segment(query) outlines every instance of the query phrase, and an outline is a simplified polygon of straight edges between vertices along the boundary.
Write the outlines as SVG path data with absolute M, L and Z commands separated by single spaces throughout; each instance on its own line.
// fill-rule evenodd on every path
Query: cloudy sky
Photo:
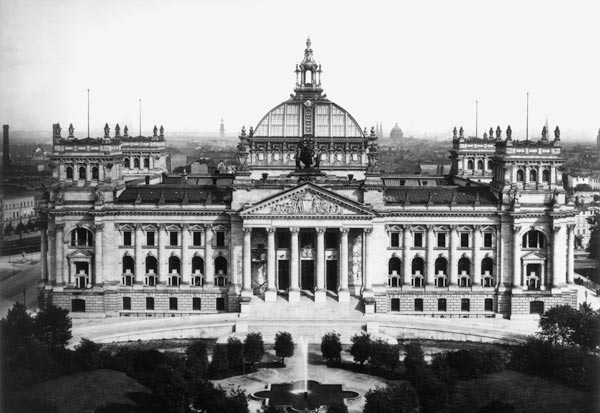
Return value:
M 100 129 L 105 122 L 127 124 L 137 135 L 138 99 L 142 99 L 143 131 L 146 135 L 154 124 L 164 124 L 167 131 L 216 131 L 223 116 L 228 133 L 256 124 L 267 111 L 290 96 L 295 83 L 294 66 L 301 60 L 307 35 L 311 37 L 315 57 L 323 66 L 322 84 L 328 97 L 352 113 L 361 125 L 369 127 L 380 121 L 388 131 L 396 122 L 410 135 L 448 137 L 453 126 L 463 126 L 469 135 L 475 134 L 475 100 L 479 102 L 479 134 L 493 126 L 510 124 L 517 139 L 525 134 L 527 91 L 530 95 L 530 136 L 538 136 L 547 116 L 550 126 L 560 125 L 564 138 L 593 139 L 600 128 L 599 28 L 596 1 L 355 1 L 207 0 L 203 1 L 103 0 L 1 0 L 0 5 L 0 121 L 17 130 L 51 130 L 51 123 L 72 124 L 81 135 L 86 128 L 87 88 L 91 90 L 91 129 Z

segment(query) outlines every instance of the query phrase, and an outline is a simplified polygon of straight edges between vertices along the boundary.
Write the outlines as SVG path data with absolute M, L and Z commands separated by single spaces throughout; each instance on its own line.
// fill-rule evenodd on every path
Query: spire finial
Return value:
M 306 42 L 307 49 L 308 48 L 312 47 L 311 46 L 311 41 L 309 36 L 308 35 Z

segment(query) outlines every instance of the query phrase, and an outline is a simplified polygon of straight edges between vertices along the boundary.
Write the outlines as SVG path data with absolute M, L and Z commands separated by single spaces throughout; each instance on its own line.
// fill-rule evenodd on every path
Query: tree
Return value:
M 240 371 L 243 369 L 244 357 L 244 346 L 242 342 L 238 338 L 234 337 L 229 337 L 227 344 L 227 356 L 229 363 L 229 368 L 236 371 Z
M 564 346 L 573 344 L 572 336 L 577 327 L 579 315 L 577 310 L 568 305 L 560 305 L 547 310 L 540 318 L 539 325 L 542 330 L 538 334 L 542 339 L 556 345 Z
M 401 382 L 389 386 L 385 388 L 370 389 L 365 395 L 366 402 L 363 413 L 415 413 L 419 412 L 419 399 L 417 393 L 410 383 L 405 382 Z
M 284 364 L 285 358 L 293 356 L 294 352 L 294 343 L 291 334 L 287 332 L 278 332 L 275 337 L 274 348 L 278 357 L 281 357 L 281 363 Z
M 34 335 L 40 342 L 51 348 L 61 348 L 66 346 L 72 337 L 71 331 L 72 321 L 68 314 L 68 310 L 60 308 L 50 304 L 40 311 L 34 321 Z
M 448 401 L 449 397 L 448 386 L 434 375 L 429 368 L 426 367 L 418 371 L 410 379 L 411 384 L 413 385 L 418 395 L 421 406 L 421 412 L 426 413 L 435 413 L 448 411 Z
M 420 343 L 416 342 L 411 342 L 404 345 L 405 349 L 405 355 L 404 364 L 408 373 L 413 374 L 425 368 L 426 366 L 424 359 L 424 353 Z
M 370 347 L 371 351 L 370 362 L 374 368 L 384 366 L 390 370 L 392 370 L 399 365 L 399 350 L 397 345 L 390 344 L 384 340 L 380 339 L 377 339 L 372 342 Z
M 249 333 L 246 338 L 244 345 L 244 356 L 247 362 L 251 363 L 252 367 L 254 367 L 254 364 L 260 361 L 264 354 L 264 345 L 262 337 L 262 334 L 257 332 L 258 333 Z
M 370 349 L 371 341 L 370 334 L 365 334 L 364 332 L 359 335 L 357 334 L 351 337 L 352 347 L 351 345 L 350 353 L 353 357 L 355 362 L 362 364 L 369 359 L 370 355 Z
M 11 351 L 15 348 L 25 345 L 32 340 L 34 325 L 34 321 L 30 314 L 28 313 L 25 305 L 19 302 L 16 302 L 11 309 L 8 310 L 6 317 L 1 320 L 1 330 L 3 347 L 7 350 Z
M 578 311 L 579 315 L 575 329 L 571 337 L 572 341 L 577 344 L 590 351 L 596 352 L 600 344 L 600 310 L 593 310 L 589 304 L 586 302 L 581 304 Z
M 212 373 L 221 373 L 225 372 L 229 370 L 229 364 L 227 356 L 227 348 L 225 344 L 216 344 L 213 351 L 213 355 L 211 364 L 210 369 Z
M 342 402 L 339 402 L 328 405 L 327 408 L 326 412 L 329 413 L 348 413 L 348 409 L 346 405 Z
M 592 187 L 588 184 L 582 183 L 575 186 L 574 189 L 575 192 L 589 192 L 593 190 Z
M 340 355 L 342 348 L 340 340 L 340 335 L 334 332 L 330 332 L 325 334 L 322 338 L 321 345 L 321 351 L 323 356 L 330 362 L 334 361 L 339 362 L 340 360 Z
M 186 350 L 187 359 L 189 368 L 193 371 L 196 376 L 200 377 L 204 376 L 208 368 L 208 352 L 206 344 L 204 341 L 198 340 L 190 344 Z

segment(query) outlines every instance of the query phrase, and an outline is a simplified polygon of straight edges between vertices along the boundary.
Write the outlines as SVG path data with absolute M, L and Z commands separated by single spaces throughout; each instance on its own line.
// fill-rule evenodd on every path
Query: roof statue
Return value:
M 320 158 L 319 154 L 315 149 L 315 143 L 314 139 L 307 136 L 299 143 L 296 152 L 296 170 L 299 171 L 310 169 L 319 169 Z
M 104 129 L 104 137 L 106 138 L 110 137 L 110 129 L 108 125 L 108 123 L 106 123 Z
M 489 139 L 493 139 L 494 134 L 493 127 L 490 127 L 489 131 L 488 136 Z
M 124 129 L 124 137 L 128 137 L 128 128 L 125 124 Z
M 499 140 L 501 139 L 501 134 L 502 132 L 499 125 L 498 125 L 496 129 L 496 139 Z
M 453 129 L 453 138 L 456 139 L 457 137 L 457 129 L 455 126 Z
M 464 130 L 462 126 L 461 126 L 459 130 L 459 138 L 464 138 Z
M 560 130 L 558 126 L 557 125 L 554 131 L 555 140 L 558 141 L 560 141 Z
M 510 126 L 511 125 L 508 125 L 506 130 L 507 140 L 511 140 L 512 138 L 512 130 Z
M 254 131 L 253 126 L 250 126 L 249 131 L 249 137 L 253 137 L 254 133 Z
M 72 124 L 72 122 L 69 126 L 68 130 L 69 134 L 68 136 L 69 138 L 73 138 L 74 136 L 74 128 Z
M 154 125 L 153 132 L 153 136 L 156 137 L 157 135 L 158 130 L 156 126 L 157 125 Z
M 164 136 L 164 129 L 163 125 L 161 125 L 159 133 L 160 133 L 160 136 Z
M 547 137 L 548 133 L 546 126 L 544 126 L 542 130 L 542 141 L 547 141 Z
M 119 137 L 120 135 L 120 127 L 118 123 L 115 126 L 115 137 Z

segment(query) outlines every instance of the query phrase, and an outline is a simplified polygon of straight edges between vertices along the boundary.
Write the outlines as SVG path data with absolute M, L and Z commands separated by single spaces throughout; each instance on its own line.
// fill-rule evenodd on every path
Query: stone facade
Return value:
M 451 151 L 453 171 L 434 187 L 407 185 L 381 176 L 378 164 L 378 145 L 375 130 L 362 130 L 352 116 L 322 94 L 319 70 L 308 42 L 303 62 L 298 66 L 295 94 L 267 114 L 255 128 L 242 129 L 238 150 L 239 165 L 235 174 L 222 174 L 210 184 L 193 183 L 184 175 L 155 182 L 163 168 L 164 133 L 128 140 L 118 134 L 97 139 L 62 138 L 56 125 L 52 161 L 59 181 L 43 198 L 40 215 L 47 225 L 42 235 L 42 286 L 45 298 L 76 313 L 129 316 L 172 316 L 221 312 L 252 311 L 252 297 L 258 295 L 271 302 L 283 294 L 293 306 L 303 293 L 322 303 L 331 294 L 343 303 L 350 295 L 362 297 L 366 312 L 396 313 L 442 317 L 527 317 L 559 304 L 577 305 L 572 291 L 575 208 L 563 189 L 559 170 L 563 160 L 558 127 L 551 141 L 545 129 L 539 142 L 513 140 L 509 126 L 504 140 L 498 127 L 495 138 L 471 139 L 455 134 Z

